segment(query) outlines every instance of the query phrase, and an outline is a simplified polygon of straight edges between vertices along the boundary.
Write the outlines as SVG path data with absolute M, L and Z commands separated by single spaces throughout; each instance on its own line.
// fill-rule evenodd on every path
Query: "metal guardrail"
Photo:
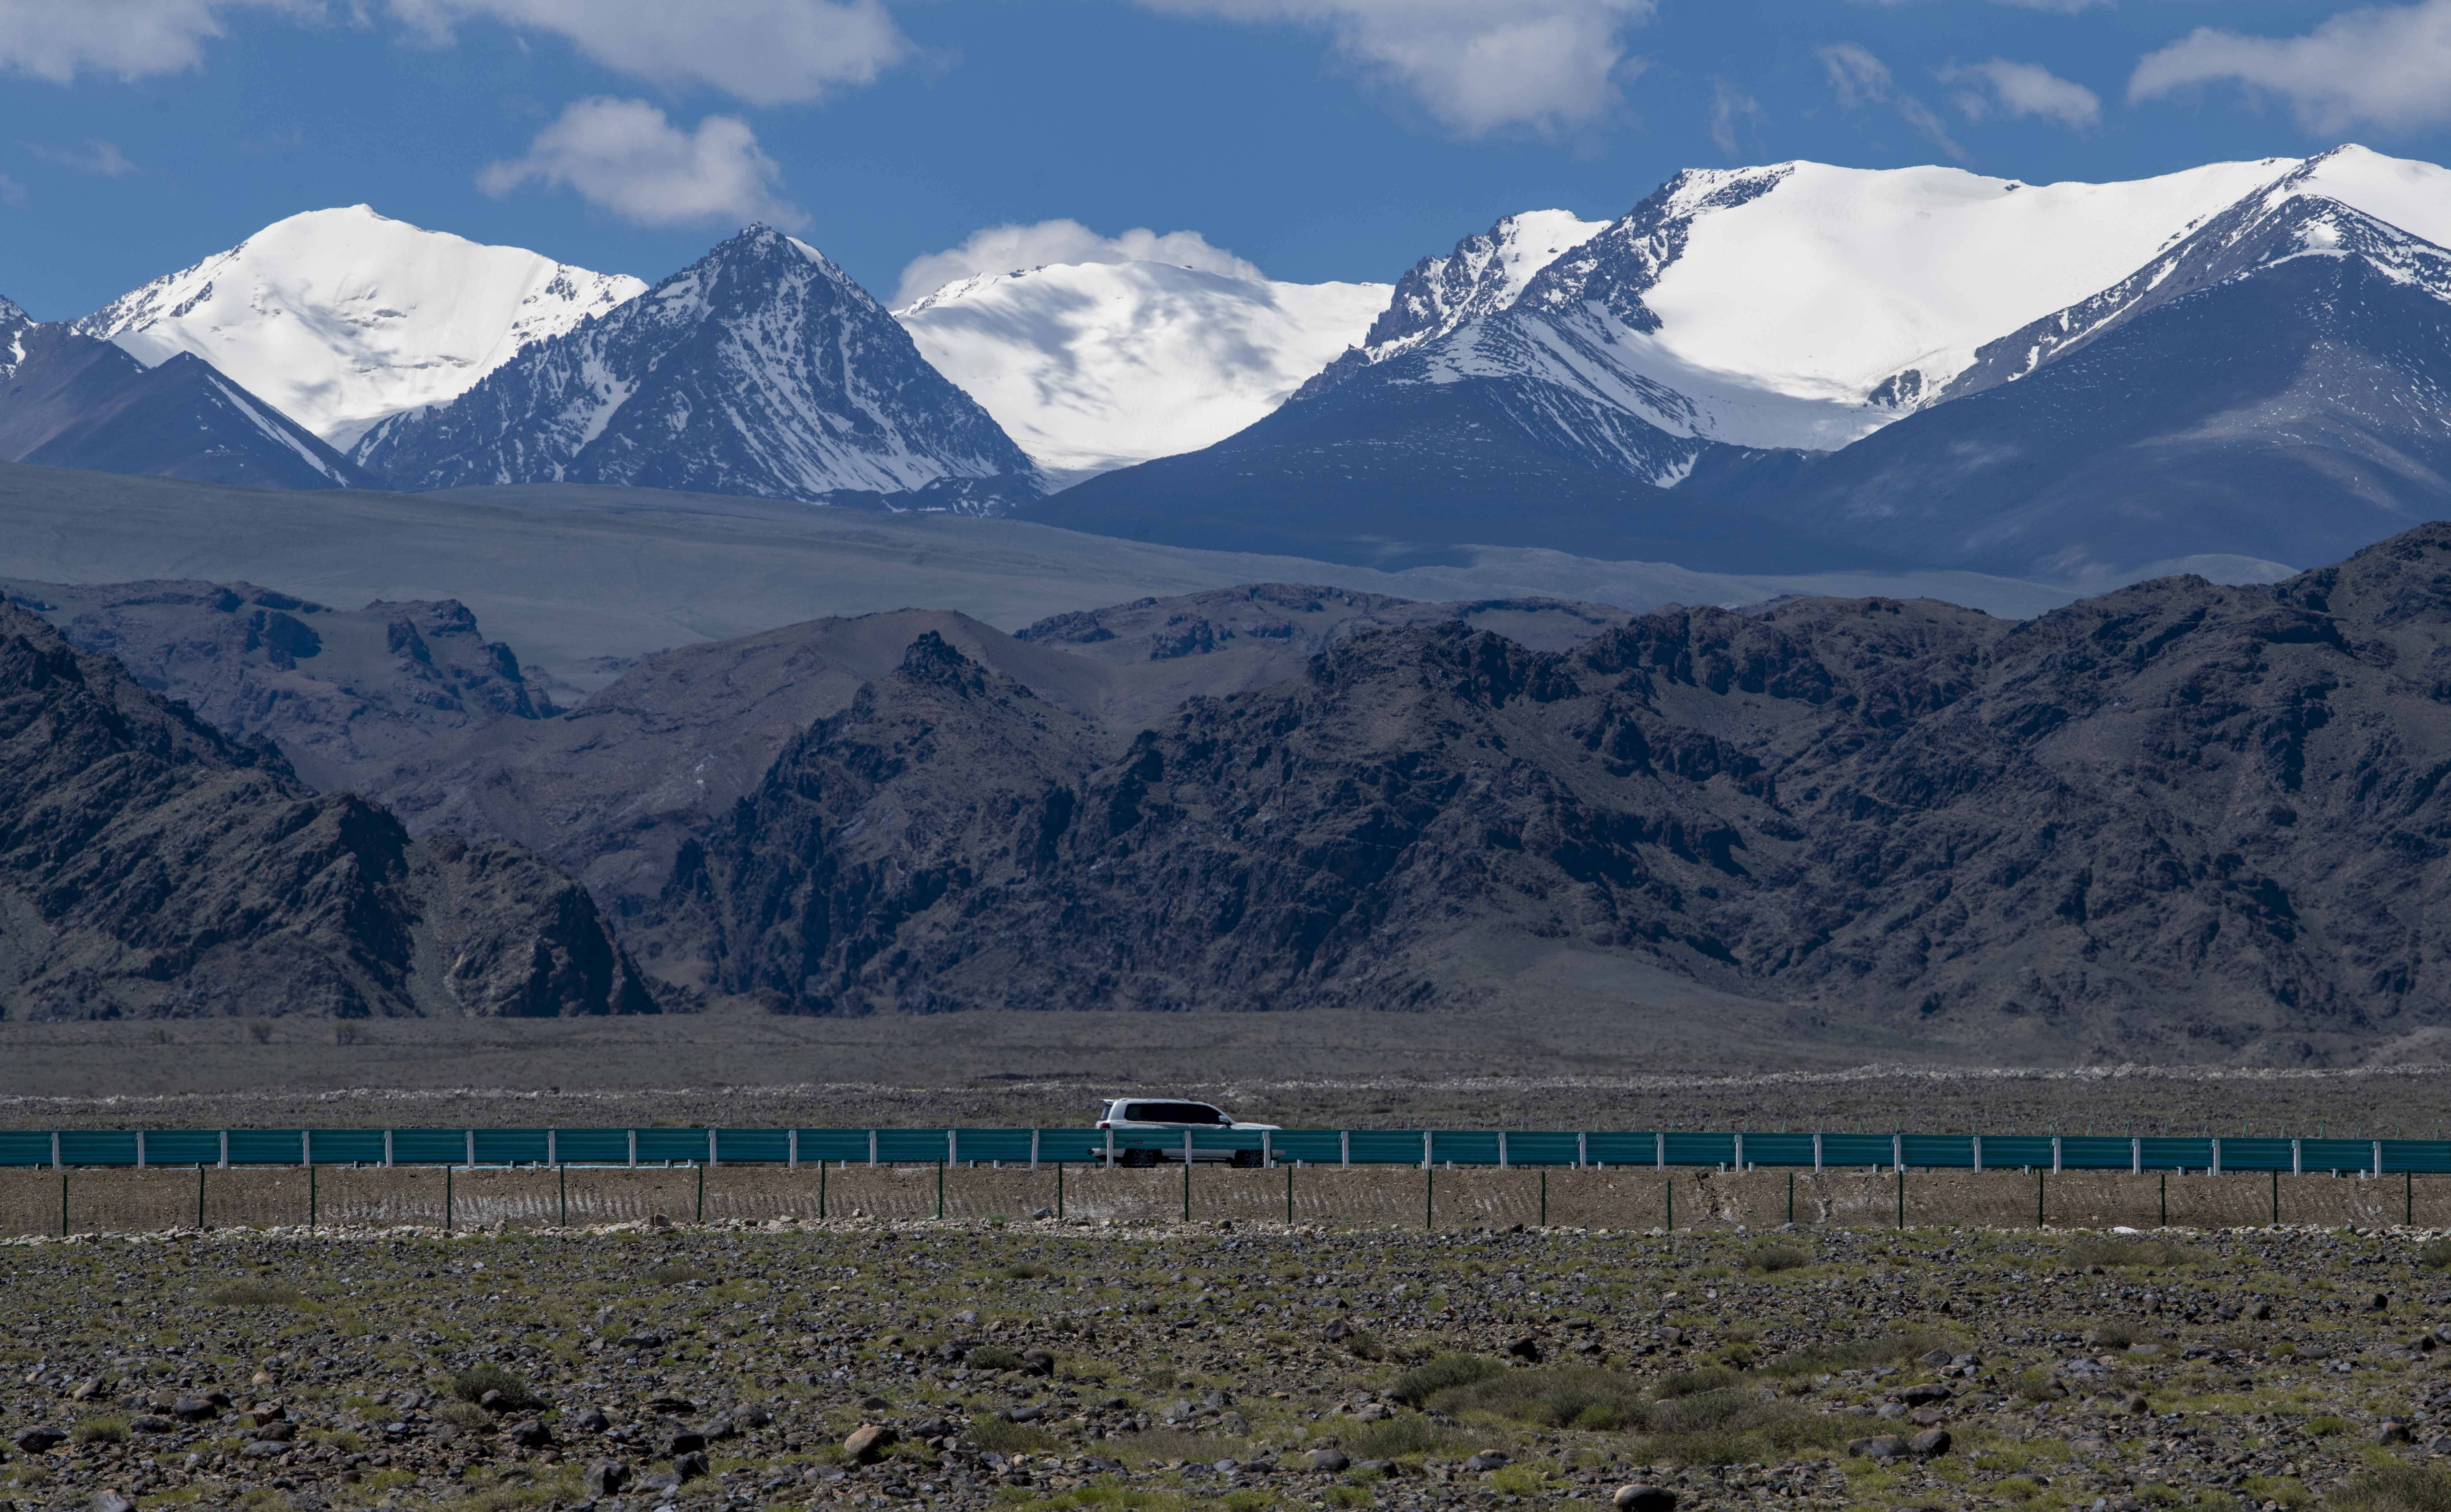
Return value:
M 1840 1168 L 2388 1174 L 2451 1172 L 2451 1140 L 2216 1136 L 1381 1129 L 1104 1130 L 1093 1129 L 425 1129 L 0 1130 L 0 1168 L 108 1168 L 356 1165 L 445 1167 L 736 1165 L 1134 1165 L 1198 1161 L 1266 1166 L 1360 1167 Z

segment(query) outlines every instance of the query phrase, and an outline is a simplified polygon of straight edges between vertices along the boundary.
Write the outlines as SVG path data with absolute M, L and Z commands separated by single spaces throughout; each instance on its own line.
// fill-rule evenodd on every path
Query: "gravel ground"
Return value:
M 485 1234 L 230 1230 L 0 1245 L 0 1507 L 409 1507 L 1147 1509 L 1683 1506 L 2396 1508 L 2444 1506 L 2451 1477 L 2427 1467 L 2451 1441 L 2449 1242 L 2404 1228 L 2246 1228 L 2146 1236 L 1970 1229 L 1674 1234 L 1530 1227 L 1429 1234 L 1215 1224 L 781 1222 Z

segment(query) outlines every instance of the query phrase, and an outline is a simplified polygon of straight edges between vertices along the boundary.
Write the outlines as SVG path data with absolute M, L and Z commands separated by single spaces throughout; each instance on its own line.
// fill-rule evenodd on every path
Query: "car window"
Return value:
M 1130 1121 L 1154 1123 L 1214 1126 L 1228 1122 L 1219 1110 L 1209 1106 L 1190 1103 L 1138 1103 L 1128 1108 L 1125 1116 Z

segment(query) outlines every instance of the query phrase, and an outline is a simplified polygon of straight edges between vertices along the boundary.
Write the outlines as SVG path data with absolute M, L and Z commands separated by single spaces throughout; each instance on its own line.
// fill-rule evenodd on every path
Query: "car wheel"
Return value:
M 1236 1168 L 1258 1168 L 1263 1165 L 1261 1152 L 1249 1150 L 1236 1150 L 1231 1157 L 1231 1166 Z
M 1123 1152 L 1120 1158 L 1120 1165 L 1129 1168 L 1145 1168 L 1156 1166 L 1162 1158 L 1158 1151 L 1135 1149 Z

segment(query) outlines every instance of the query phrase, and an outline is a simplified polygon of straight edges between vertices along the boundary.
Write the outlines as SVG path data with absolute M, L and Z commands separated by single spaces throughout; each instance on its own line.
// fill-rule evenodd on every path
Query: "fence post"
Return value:
M 547 1164 L 559 1168 L 560 1164 L 558 1154 L 558 1129 L 547 1129 Z
M 1272 1130 L 1263 1130 L 1261 1150 L 1263 1168 L 1272 1168 L 1275 1164 L 1272 1141 Z
M 1539 1168 L 1539 1227 L 1545 1228 L 1547 1225 L 1546 1212 L 1546 1168 Z
M 1744 1135 L 1739 1132 L 1733 1135 L 1734 1168 L 1735 1172 L 1741 1174 L 1745 1169 L 1744 1146 Z
M 1056 1174 L 1056 1217 L 1059 1222 L 1065 1218 L 1064 1183 L 1064 1161 L 1058 1160 L 1055 1165 Z
M 318 1227 L 318 1204 L 317 1172 L 316 1167 L 310 1162 L 306 1166 L 309 1175 L 309 1225 L 310 1236 Z
M 1817 1174 L 1823 1170 L 1823 1135 L 1816 1131 L 1813 1136 L 1813 1145 L 1814 1171 Z
M 2291 1143 L 2292 1162 L 2291 1172 L 2294 1176 L 2303 1175 L 2303 1140 L 2292 1138 Z
M 1982 1138 L 1979 1134 L 1971 1135 L 1972 1168 L 1977 1174 L 1984 1170 L 1982 1148 Z
M 2063 1147 L 2061 1136 L 2054 1134 L 2051 1138 L 2051 1150 L 2052 1154 L 2051 1172 L 2055 1174 L 2062 1172 Z
M 136 1168 L 141 1170 L 147 1168 L 147 1133 L 141 1129 L 135 1131 Z
M 2379 1139 L 2372 1142 L 2372 1158 L 2374 1177 L 2379 1180 L 2382 1173 L 2382 1142 Z M 2218 1151 L 2218 1142 L 2215 1143 L 2216 1156 Z
M 787 1155 L 788 1168 L 796 1170 L 800 1165 L 799 1147 L 799 1129 L 794 1126 L 787 1131 Z
M 869 1156 L 869 1166 L 873 1168 L 879 1165 L 879 1144 L 878 1131 L 873 1129 L 868 1131 Z
M 558 1176 L 559 1209 L 558 1227 L 564 1229 L 568 1227 L 567 1181 L 566 1167 L 557 1162 L 555 1167 Z
M 1664 1136 L 1664 1131 L 1655 1131 L 1655 1149 L 1656 1168 L 1666 1169 Z
M 1434 1163 L 1433 1149 L 1433 1133 L 1425 1129 L 1422 1133 L 1422 1166 L 1425 1170 L 1432 1168 Z
M 704 1204 L 706 1166 L 701 1164 L 697 1168 L 696 1187 L 696 1222 L 702 1225 L 704 1221 Z
M 1508 1137 L 1506 1131 L 1500 1130 L 1498 1135 L 1499 1165 L 1500 1169 L 1510 1168 L 1508 1142 Z
M 2037 1179 L 2036 1225 L 2038 1228 L 2047 1227 L 2045 1217 L 2045 1190 L 2046 1173 L 2043 1168 L 2037 1167 L 2035 1172 Z
M 946 1163 L 939 1160 L 937 1174 L 935 1218 L 941 1220 L 944 1216 L 944 1197 Z
M 1285 1222 L 1289 1227 L 1294 1224 L 1294 1163 L 1288 1162 L 1284 1167 L 1286 1184 L 1285 1200 Z
M 464 1131 L 464 1144 L 465 1165 L 473 1170 L 476 1164 L 476 1132 L 473 1129 Z
M 2167 1193 L 2167 1171 L 2160 1173 L 2159 1182 L 2159 1200 L 2160 1204 L 2159 1227 L 2168 1227 Z
M 2222 1170 L 2221 1138 L 2215 1137 L 2210 1140 L 2211 1164 L 2209 1174 L 2219 1175 Z M 2379 1161 L 2380 1142 L 2376 1147 L 2378 1153 L 2378 1172 Z
M 383 1148 L 382 1164 L 385 1168 L 392 1168 L 394 1165 L 394 1130 L 387 1129 L 383 1130 Z
M 1425 1232 L 1434 1229 L 1434 1189 L 1435 1168 L 1426 1159 L 1423 1168 L 1425 1176 L 1424 1198 L 1424 1223 Z M 65 1176 L 63 1179 L 65 1191 Z
M 454 1202 L 452 1167 L 446 1163 L 444 1167 L 446 1199 L 443 1229 L 447 1234 L 453 1230 L 453 1213 Z
M 2142 1173 L 2141 1137 L 2131 1136 L 2131 1174 Z
M 1109 1127 L 1105 1132 L 1105 1161 L 1108 1168 L 1112 1171 L 1116 1163 L 1114 1130 Z
M 828 1165 L 822 1159 L 819 1163 L 820 1181 L 819 1193 L 819 1209 L 818 1216 L 822 1222 L 828 1217 L 827 1195 L 827 1180 Z
M 64 1240 L 69 1236 L 69 1176 L 64 1168 L 59 1170 L 61 1188 L 60 1214 L 60 1237 Z
M 1341 1168 L 1349 1168 L 1351 1165 L 1350 1130 L 1340 1130 Z
M 2404 1212 L 2403 1227 L 2413 1227 L 2413 1170 L 2404 1169 Z
M 1793 1169 L 1788 1172 L 1787 1211 L 1787 1222 L 1792 1227 L 1794 1221 L 1794 1173 Z
M 200 1232 L 206 1231 L 206 1166 L 200 1161 L 197 1166 L 198 1186 L 197 1190 L 197 1218 L 196 1227 Z
M 1903 1133 L 1892 1133 L 1892 1168 L 1902 1173 L 1904 1168 L 1903 1153 Z
M 1191 1209 L 1191 1175 L 1193 1164 L 1192 1136 L 1187 1129 L 1185 1135 L 1184 1166 L 1182 1183 L 1182 1201 L 1183 1222 L 1190 1223 Z
M 1034 1171 L 1040 1168 L 1041 1131 L 1033 1128 L 1030 1134 L 1030 1169 Z
M 50 1143 L 51 1164 L 55 1170 L 64 1169 L 61 1134 L 55 1130 L 50 1133 Z M 225 1151 L 226 1145 L 226 1134 L 225 1133 Z
M 1663 1184 L 1666 1215 L 1665 1229 L 1673 1234 L 1674 1227 L 1674 1186 L 1672 1177 L 1665 1180 Z
M 219 1131 L 219 1167 L 225 1170 L 230 1168 L 231 1160 L 229 1131 L 225 1129 Z
M 716 1129 L 710 1127 L 707 1130 L 707 1166 L 714 1167 L 719 1163 L 719 1153 L 717 1146 L 717 1134 Z
M 637 1132 L 636 1129 L 627 1129 L 627 1162 L 629 1168 L 635 1169 L 638 1164 L 638 1147 Z
M 2278 1182 L 2279 1168 L 2275 1168 L 2271 1172 L 2271 1189 L 2270 1209 L 2272 1226 L 2279 1227 Z
M 1902 1162 L 1893 1167 L 1896 1182 L 1896 1227 L 1902 1231 L 1904 1225 L 1905 1190 L 1905 1168 Z
M 948 1128 L 947 1132 L 947 1152 L 946 1161 L 949 1166 L 958 1164 L 958 1130 Z
M 1578 1131 L 1577 1135 L 1577 1147 L 1576 1168 L 1580 1169 L 1585 1168 L 1588 1162 L 1587 1131 Z
M 302 1163 L 311 1170 L 314 1164 L 311 1146 L 312 1133 L 311 1129 L 301 1129 Z

